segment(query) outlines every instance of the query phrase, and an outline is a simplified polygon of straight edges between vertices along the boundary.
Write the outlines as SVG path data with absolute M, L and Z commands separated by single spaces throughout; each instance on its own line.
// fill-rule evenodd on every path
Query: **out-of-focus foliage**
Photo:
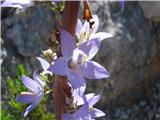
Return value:
M 64 8 L 64 1 L 61 1 L 57 2 L 52 2 L 52 7 L 51 8 L 54 12 L 55 10 L 61 12 L 62 12 Z
M 8 88 L 8 93 L 7 95 L 3 95 L 3 98 L 6 100 L 1 102 L 2 106 L 1 115 L 2 120 L 23 120 L 24 118 L 22 116 L 23 111 L 26 109 L 29 104 L 22 103 L 18 103 L 16 100 L 16 98 L 20 93 L 21 92 L 27 91 L 27 89 L 23 84 L 21 80 L 21 75 L 23 74 L 28 76 L 28 75 L 25 70 L 23 65 L 22 64 L 18 66 L 18 70 L 16 71 L 17 75 L 17 78 L 13 79 L 10 77 L 7 78 L 7 84 L 6 84 Z M 44 97 L 40 103 L 25 119 L 26 120 L 53 120 L 54 118 L 54 117 L 53 113 L 48 112 L 46 107 L 47 103 L 45 103 L 45 102 L 47 98 L 48 97 Z

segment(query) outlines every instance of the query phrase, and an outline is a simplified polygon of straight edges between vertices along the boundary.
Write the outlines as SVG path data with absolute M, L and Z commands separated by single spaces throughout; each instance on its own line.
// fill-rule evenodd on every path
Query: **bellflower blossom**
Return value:
M 92 21 L 94 21 L 94 23 L 91 29 L 90 26 L 89 22 L 86 21 L 83 26 L 82 23 L 80 19 L 78 19 L 76 30 L 76 34 L 79 40 L 79 44 L 80 44 L 88 40 L 99 37 L 99 38 L 101 41 L 107 38 L 113 37 L 113 35 L 109 33 L 104 32 L 100 32 L 96 33 L 98 29 L 99 23 L 99 19 L 97 15 L 93 15 Z
M 88 41 L 82 44 L 78 47 L 76 47 L 76 43 L 73 37 L 67 31 L 63 31 L 62 29 L 61 36 L 61 48 L 62 56 L 64 57 L 59 57 L 54 64 L 50 66 L 48 70 L 54 73 L 55 74 L 63 76 L 67 75 L 67 77 L 74 89 L 75 88 L 85 87 L 85 81 L 84 77 L 90 79 L 100 79 L 104 78 L 109 77 L 109 74 L 104 67 L 103 67 L 97 63 L 91 60 L 96 54 L 98 51 L 100 47 L 100 40 L 99 38 L 95 38 Z
M 24 75 L 22 75 L 22 81 L 25 86 L 29 89 L 29 92 L 21 92 L 21 94 L 17 97 L 16 101 L 21 102 L 27 103 L 31 103 L 24 112 L 23 115 L 23 117 L 25 117 L 36 107 L 39 102 L 40 104 L 40 102 L 44 95 L 44 91 L 43 86 L 44 88 L 45 84 L 39 77 L 37 73 L 37 70 L 36 70 L 33 75 L 34 80 L 33 80 L 30 78 Z
M 84 96 L 83 97 L 84 103 L 82 107 L 73 114 L 63 113 L 62 115 L 62 119 L 65 120 L 94 120 L 95 118 L 105 116 L 105 113 L 98 109 L 93 107 L 93 105 L 97 103 L 99 101 L 100 97 L 99 95 L 95 96 L 93 95 L 95 94 L 90 94 L 88 97 Z
M 1 5 L 1 7 L 13 7 L 21 9 L 24 9 L 33 5 L 34 4 L 30 1 L 32 0 L 5 0 Z

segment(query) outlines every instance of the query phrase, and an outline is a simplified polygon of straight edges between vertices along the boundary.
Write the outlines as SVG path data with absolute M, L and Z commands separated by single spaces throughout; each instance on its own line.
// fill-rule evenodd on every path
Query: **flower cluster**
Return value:
M 66 30 L 61 30 L 61 50 L 62 56 L 51 62 L 39 57 L 37 57 L 41 64 L 43 70 L 40 76 L 37 69 L 33 75 L 33 79 L 23 75 L 22 80 L 23 84 L 29 89 L 29 92 L 22 92 L 17 98 L 18 102 L 30 103 L 29 107 L 25 111 L 23 114 L 23 117 L 26 117 L 30 111 L 32 111 L 35 107 L 41 100 L 45 94 L 46 80 L 45 82 L 42 76 L 46 77 L 45 76 L 46 74 L 55 75 L 66 76 L 68 81 L 66 82 L 71 86 L 73 99 L 72 103 L 74 106 L 75 111 L 70 112 L 68 111 L 62 114 L 62 120 L 93 120 L 98 117 L 104 116 L 105 113 L 98 109 L 92 106 L 97 103 L 100 99 L 100 95 L 95 95 L 94 93 L 90 93 L 85 95 L 86 83 L 86 79 L 95 79 L 97 80 L 106 78 L 110 76 L 109 72 L 102 66 L 98 63 L 92 60 L 97 53 L 101 45 L 101 41 L 107 38 L 114 37 L 110 34 L 105 32 L 97 32 L 99 24 L 99 20 L 97 15 L 93 15 L 92 22 L 92 24 L 86 21 L 82 26 L 82 22 L 78 19 L 76 31 L 76 39 L 70 34 Z M 7 0 L 1 4 L 2 7 L 17 7 L 21 9 L 30 6 L 32 3 L 28 0 L 23 0 L 23 2 L 20 0 Z M 44 53 L 47 54 L 52 54 L 53 57 L 53 53 L 50 50 Z
M 62 30 L 61 33 L 61 47 L 62 57 L 60 57 L 56 60 L 54 64 L 49 67 L 48 70 L 57 75 L 66 76 L 73 89 L 74 104 L 78 106 L 82 105 L 81 106 L 77 111 L 71 114 L 70 113 L 66 113 L 62 114 L 62 118 L 65 120 L 90 120 L 106 115 L 103 112 L 93 107 L 94 104 L 99 101 L 100 97 L 101 96 L 94 96 L 94 94 L 90 94 L 84 95 L 84 92 L 86 88 L 86 83 L 85 79 L 101 79 L 109 77 L 109 73 L 106 69 L 96 62 L 91 60 L 97 53 L 100 47 L 101 41 L 106 38 L 112 37 L 112 35 L 108 33 L 102 32 L 96 33 L 99 24 L 99 20 L 97 16 L 93 14 L 93 18 L 94 24 L 91 28 L 88 22 L 85 22 L 83 26 L 80 20 L 78 20 L 76 34 L 78 39 L 78 43 L 75 42 L 75 40 L 72 35 L 71 35 L 66 31 Z

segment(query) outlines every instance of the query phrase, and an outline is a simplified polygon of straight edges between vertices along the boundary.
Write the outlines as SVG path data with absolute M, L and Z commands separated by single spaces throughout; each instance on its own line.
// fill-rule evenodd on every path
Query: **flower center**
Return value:
M 82 64 L 86 61 L 87 57 L 87 56 L 80 50 L 77 49 L 73 51 L 73 55 L 71 60 L 69 60 L 69 68 L 71 68 L 73 70 L 77 70 L 77 66 Z
M 82 44 L 83 43 L 88 40 L 89 40 L 89 38 L 93 31 L 93 29 L 89 29 L 88 31 L 83 31 L 80 35 L 80 39 L 78 43 L 78 45 Z

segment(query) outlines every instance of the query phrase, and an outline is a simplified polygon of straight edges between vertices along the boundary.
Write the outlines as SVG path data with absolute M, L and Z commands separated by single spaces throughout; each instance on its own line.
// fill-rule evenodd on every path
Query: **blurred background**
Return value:
M 106 68 L 111 73 L 111 77 L 107 79 L 97 81 L 93 80 L 87 80 L 88 88 L 86 93 L 91 92 L 100 93 L 102 98 L 96 106 L 104 111 L 107 115 L 99 120 L 160 120 L 160 1 L 138 1 L 140 2 L 132 1 L 126 1 L 123 11 L 118 1 L 113 2 L 109 1 L 90 1 L 90 6 L 93 14 L 97 14 L 99 18 L 100 22 L 98 31 L 108 32 L 114 35 L 114 37 L 103 41 L 99 52 L 94 59 Z M 17 103 L 15 100 L 16 96 L 22 91 L 27 90 L 21 82 L 21 74 L 25 74 L 32 77 L 32 71 L 41 66 L 40 65 L 35 56 L 40 56 L 43 50 L 55 47 L 53 33 L 58 28 L 57 19 L 57 13 L 52 8 L 51 2 L 35 2 L 34 6 L 22 11 L 19 11 L 13 8 L 1 8 L 1 74 L 2 78 L 1 82 L 2 102 L 2 120 L 19 120 L 23 119 L 21 114 L 28 105 Z M 37 119 L 40 120 L 49 120 L 54 119 L 53 110 L 52 94 L 48 97 L 44 98 L 40 105 L 39 104 L 27 118 L 29 120 Z M 82 19 L 82 6 L 79 15 Z M 63 7 L 63 4 L 59 5 Z

